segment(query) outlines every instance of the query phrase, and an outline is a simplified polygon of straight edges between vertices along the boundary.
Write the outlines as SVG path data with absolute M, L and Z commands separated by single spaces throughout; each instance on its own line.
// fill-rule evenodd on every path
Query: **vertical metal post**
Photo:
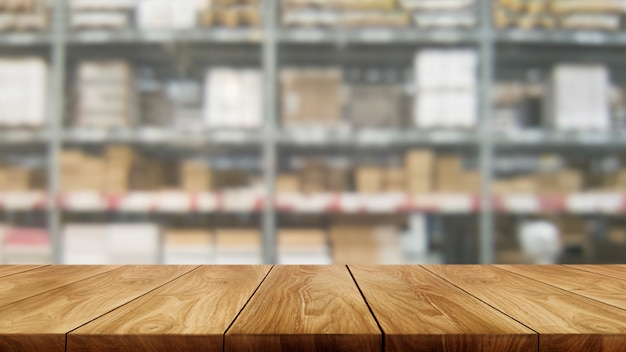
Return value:
M 494 222 L 492 198 L 492 191 L 494 150 L 492 130 L 492 96 L 491 92 L 495 67 L 494 54 L 494 45 L 491 10 L 492 0 L 480 0 L 480 30 L 479 34 L 480 60 L 479 102 L 480 132 L 480 164 L 482 177 L 480 201 L 480 260 L 482 264 L 489 264 L 494 262 Z
M 277 162 L 276 140 L 277 118 L 277 69 L 278 64 L 277 51 L 277 1 L 271 0 L 264 0 L 262 4 L 263 8 L 263 42 L 262 51 L 263 73 L 263 116 L 264 120 L 263 157 L 263 170 L 266 195 L 265 199 L 262 223 L 263 229 L 263 256 L 265 264 L 273 264 L 277 262 L 276 251 L 276 224 L 275 201 L 275 186 Z
M 51 54 L 51 75 L 49 111 L 48 130 L 48 170 L 47 177 L 48 199 L 48 230 L 50 234 L 54 263 L 60 264 L 63 258 L 60 225 L 61 218 L 57 200 L 59 193 L 59 157 L 61 146 L 62 123 L 64 114 L 65 98 L 65 90 L 66 28 L 66 0 L 54 0 L 53 10 Z

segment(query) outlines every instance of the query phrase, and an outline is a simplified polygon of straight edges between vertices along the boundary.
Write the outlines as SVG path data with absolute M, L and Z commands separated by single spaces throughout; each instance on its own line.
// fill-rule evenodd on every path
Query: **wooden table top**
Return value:
M 626 266 L 312 266 L 191 266 L 0 266 L 0 351 L 384 351 L 615 351 L 626 352 Z

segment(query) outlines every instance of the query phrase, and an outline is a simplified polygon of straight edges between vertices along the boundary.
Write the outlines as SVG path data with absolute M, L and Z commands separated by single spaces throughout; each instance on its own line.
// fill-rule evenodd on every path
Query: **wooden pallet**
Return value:
M 575 351 L 626 351 L 626 266 L 349 266 L 0 266 L 0 351 L 196 351 Z

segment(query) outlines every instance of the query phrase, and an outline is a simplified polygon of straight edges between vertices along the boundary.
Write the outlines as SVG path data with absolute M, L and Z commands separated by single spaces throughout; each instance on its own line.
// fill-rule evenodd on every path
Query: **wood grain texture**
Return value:
M 345 266 L 275 266 L 264 282 L 226 334 L 225 351 L 376 351 L 382 351 L 382 335 L 364 300 Z
M 192 270 L 197 266 L 127 266 L 29 298 L 0 308 L 0 351 L 65 351 L 66 334 L 72 330 Z
M 540 266 L 536 265 L 526 266 L 520 266 L 500 265 L 499 268 L 554 286 L 585 297 L 589 298 L 626 310 L 626 280 L 622 280 L 602 275 L 584 271 L 564 266 Z
M 450 351 L 495 351 L 529 351 L 538 347 L 538 335 L 526 327 L 422 268 L 417 266 L 350 266 L 349 268 L 385 334 L 385 351 Z
M 223 351 L 224 334 L 229 326 L 270 270 L 271 266 L 203 266 L 104 316 L 99 318 L 69 334 L 67 351 L 105 351 L 109 350 L 124 351 L 203 351 L 214 352 Z
M 40 268 L 5 277 L 0 279 L 0 307 L 49 291 L 53 289 L 57 288 L 113 270 L 121 266 L 46 266 Z
M 430 271 L 436 274 L 534 330 L 540 333 L 540 348 L 541 352 L 572 351 L 626 351 L 626 311 L 582 297 L 492 266 L 446 266 L 436 265 L 425 267 Z
M 626 280 L 626 265 L 579 265 L 575 266 L 568 266 L 581 270 L 591 272 L 612 277 L 620 279 Z
M 0 278 L 3 277 L 27 271 L 32 270 L 39 268 L 44 267 L 43 265 L 0 265 Z

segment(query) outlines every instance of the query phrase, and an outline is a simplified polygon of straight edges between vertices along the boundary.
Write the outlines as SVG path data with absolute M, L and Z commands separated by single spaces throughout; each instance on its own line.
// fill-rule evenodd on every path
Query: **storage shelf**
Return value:
M 525 30 L 512 29 L 508 30 L 495 30 L 495 36 L 496 42 L 503 44 L 533 44 L 556 45 L 599 46 L 621 46 L 626 45 L 626 32 L 612 32 L 590 31 L 557 31 L 535 30 Z
M 344 43 L 367 44 L 468 44 L 479 42 L 477 32 L 472 30 L 467 31 L 461 30 L 424 30 L 413 28 L 394 29 L 386 28 L 342 29 L 318 29 L 314 28 L 300 29 L 291 29 L 285 28 L 278 32 L 279 41 L 288 44 L 325 44 Z
M 0 45 L 10 47 L 24 47 L 35 46 L 50 45 L 52 41 L 52 37 L 50 33 L 41 33 L 22 32 L 18 33 L 4 33 L 0 34 Z
M 68 43 L 76 45 L 92 45 L 143 44 L 165 43 L 178 42 L 192 42 L 204 43 L 208 42 L 217 43 L 243 43 L 258 44 L 262 39 L 262 31 L 258 29 L 201 29 L 179 30 L 142 30 L 129 29 L 125 30 L 89 30 L 73 32 L 68 34 Z
M 120 195 L 111 195 L 93 191 L 63 193 L 58 200 L 59 208 L 64 211 L 97 213 L 104 212 L 137 213 L 168 213 L 177 214 L 200 213 L 259 213 L 263 211 L 264 196 L 261 192 L 249 190 L 235 190 L 213 193 L 191 193 L 174 191 L 152 192 L 132 192 Z M 418 212 L 436 214 L 472 214 L 480 211 L 479 195 L 456 193 L 411 196 L 401 193 L 362 194 L 356 193 L 324 193 L 306 194 L 277 194 L 275 211 L 285 214 L 381 214 Z M 585 192 L 565 195 L 512 194 L 493 197 L 494 212 L 504 214 L 544 214 L 548 213 L 626 215 L 626 194 L 613 192 Z M 42 192 L 10 192 L 0 194 L 0 206 L 6 211 L 40 211 L 46 208 L 47 196 Z

